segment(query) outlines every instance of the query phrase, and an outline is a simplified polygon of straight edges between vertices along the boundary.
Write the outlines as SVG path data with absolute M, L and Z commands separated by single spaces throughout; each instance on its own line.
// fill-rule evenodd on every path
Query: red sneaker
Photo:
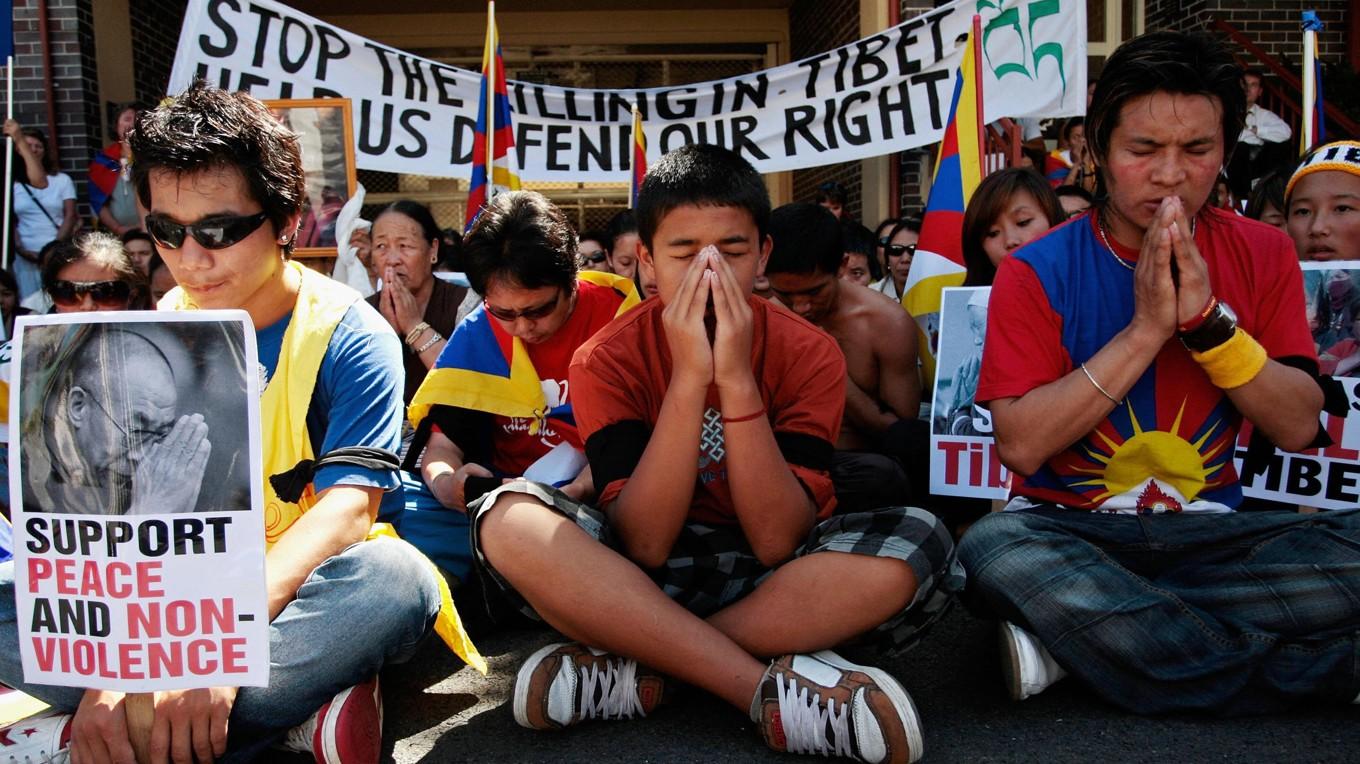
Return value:
M 295 752 L 312 753 L 317 764 L 378 764 L 382 749 L 382 704 L 378 676 L 341 692 L 305 722 L 290 730 L 278 747 Z

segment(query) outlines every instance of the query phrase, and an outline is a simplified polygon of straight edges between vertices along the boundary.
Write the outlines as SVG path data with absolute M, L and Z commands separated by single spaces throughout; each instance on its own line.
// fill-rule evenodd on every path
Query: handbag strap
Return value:
M 25 190 L 29 196 L 44 215 L 55 228 L 60 231 L 61 225 L 53 217 L 33 192 L 32 188 L 26 183 L 20 182 L 20 184 Z

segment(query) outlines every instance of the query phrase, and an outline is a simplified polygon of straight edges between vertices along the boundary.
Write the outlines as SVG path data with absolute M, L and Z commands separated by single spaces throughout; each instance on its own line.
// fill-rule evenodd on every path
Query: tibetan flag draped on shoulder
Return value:
M 507 93 L 504 65 L 494 13 L 494 1 L 488 3 L 488 24 L 485 44 L 477 121 L 475 125 L 473 147 L 473 168 L 468 195 L 464 231 L 469 230 L 483 206 L 500 191 L 521 189 L 520 179 L 515 169 L 514 139 L 510 103 Z
M 1299 152 L 1300 156 L 1307 153 L 1310 149 L 1326 142 L 1321 64 L 1318 54 L 1317 41 L 1317 33 L 1323 30 L 1323 24 L 1315 11 L 1302 11 L 1303 46 L 1302 121 Z
M 506 332 L 486 311 L 484 306 L 479 306 L 459 324 L 408 407 L 408 417 L 413 427 L 417 428 L 433 406 L 442 405 L 481 411 L 505 417 L 533 419 L 530 432 L 536 434 L 539 424 L 549 417 L 562 418 L 571 417 L 570 404 L 550 410 L 538 375 L 522 341 Z M 593 271 L 583 271 L 578 274 L 579 281 L 614 289 L 622 298 L 615 315 L 620 315 L 638 304 L 640 300 L 633 281 L 625 277 Z
M 917 322 L 924 383 L 929 390 L 934 377 L 942 288 L 962 285 L 965 273 L 961 244 L 962 221 L 968 200 L 982 179 L 983 121 L 979 58 L 980 16 L 975 16 L 956 81 L 947 124 L 940 146 L 934 177 L 923 216 L 920 236 L 903 293 L 902 304 Z
M 647 146 L 642 117 L 635 103 L 632 108 L 632 116 L 633 120 L 632 133 L 633 141 L 630 186 L 630 209 L 636 209 L 638 194 L 647 170 L 647 160 L 646 156 Z

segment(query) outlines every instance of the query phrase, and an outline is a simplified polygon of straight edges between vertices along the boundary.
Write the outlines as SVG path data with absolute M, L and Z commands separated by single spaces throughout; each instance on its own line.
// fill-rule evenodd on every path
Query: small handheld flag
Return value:
M 632 107 L 632 117 L 633 121 L 632 130 L 633 145 L 632 154 L 632 165 L 630 183 L 630 208 L 636 208 L 638 194 L 647 170 L 647 160 L 646 156 L 647 146 L 642 117 L 635 103 Z
M 521 189 L 521 182 L 515 169 L 514 140 L 510 103 L 507 93 L 504 65 L 494 13 L 494 0 L 488 1 L 488 24 L 484 49 L 482 75 L 477 120 L 474 133 L 473 152 L 473 169 L 469 188 L 465 221 L 465 231 L 469 229 L 485 204 L 501 191 Z
M 902 304 L 917 322 L 923 382 L 929 390 L 934 378 L 935 358 L 942 288 L 962 285 L 965 274 L 961 244 L 962 222 L 967 203 L 982 178 L 983 133 L 984 125 L 980 57 L 981 19 L 975 14 L 955 85 L 948 120 L 940 146 L 934 177 L 923 216 L 920 236 L 904 289 Z

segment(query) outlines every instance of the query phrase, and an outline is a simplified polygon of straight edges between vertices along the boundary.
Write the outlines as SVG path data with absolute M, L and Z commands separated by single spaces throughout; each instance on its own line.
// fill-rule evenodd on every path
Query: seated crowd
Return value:
M 1353 374 L 1360 363 L 1360 284 L 1326 284 L 1325 294 L 1306 296 L 1299 260 L 1360 260 L 1360 142 L 1318 146 L 1294 168 L 1247 184 L 1249 217 L 1213 203 L 1222 170 L 1241 142 L 1253 167 L 1279 136 L 1229 55 L 1209 38 L 1161 31 L 1126 42 L 1108 60 L 1083 119 L 1068 121 L 1047 167 L 995 171 L 973 193 L 959 230 L 968 286 L 991 286 L 974 402 L 989 412 L 998 451 L 1014 477 L 1005 511 L 960 511 L 929 492 L 929 406 L 923 413 L 917 325 L 900 305 L 922 224 L 912 216 L 886 220 L 873 231 L 844 221 L 845 189 L 826 183 L 815 201 L 772 208 L 762 177 L 736 153 L 703 144 L 674 150 L 648 170 L 634 209 L 579 237 L 558 208 L 536 192 L 503 192 L 486 205 L 458 246 L 466 287 L 438 278 L 444 236 L 426 207 L 402 200 L 381 209 L 362 240 L 375 291 L 368 298 L 289 260 L 303 216 L 298 140 L 255 99 L 199 84 L 126 126 L 134 189 L 148 232 L 61 239 L 44 255 L 40 278 L 53 310 L 240 308 L 251 316 L 265 373 L 311 393 L 262 395 L 262 423 L 306 422 L 266 438 L 265 474 L 287 470 L 304 453 L 322 458 L 311 485 L 266 532 L 272 668 L 269 687 L 157 692 L 152 754 L 181 761 L 250 760 L 273 746 L 314 753 L 318 761 L 376 761 L 381 747 L 380 669 L 410 659 L 434 630 L 472 663 L 466 642 L 451 638 L 452 592 L 465 612 L 488 607 L 546 624 L 563 635 L 519 666 L 510 705 L 516 722 L 537 731 L 652 714 L 682 682 L 746 714 L 772 749 L 880 762 L 916 762 L 925 748 L 918 707 L 898 677 L 835 652 L 848 644 L 894 654 L 920 641 L 956 598 L 997 623 L 1008 693 L 1020 701 L 1067 676 L 1130 713 L 1264 714 L 1309 702 L 1360 703 L 1360 508 L 1307 514 L 1281 508 L 1246 511 L 1232 446 L 1244 424 L 1287 451 L 1323 446 L 1324 374 Z M 24 723 L 46 747 L 31 760 L 128 763 L 132 755 L 121 693 L 25 684 L 18 655 L 13 562 L 0 564 L 0 681 L 49 703 L 56 713 Z M 390 454 L 380 468 L 323 457 L 358 445 Z M 303 328 L 328 334 L 324 346 L 296 341 Z M 35 184 L 44 170 L 31 145 L 25 154 Z M 5 278 L 0 293 L 13 311 L 15 279 Z M 401 539 L 372 532 L 376 520 L 391 524 Z M 1321 353 L 1311 323 L 1331 328 Z

